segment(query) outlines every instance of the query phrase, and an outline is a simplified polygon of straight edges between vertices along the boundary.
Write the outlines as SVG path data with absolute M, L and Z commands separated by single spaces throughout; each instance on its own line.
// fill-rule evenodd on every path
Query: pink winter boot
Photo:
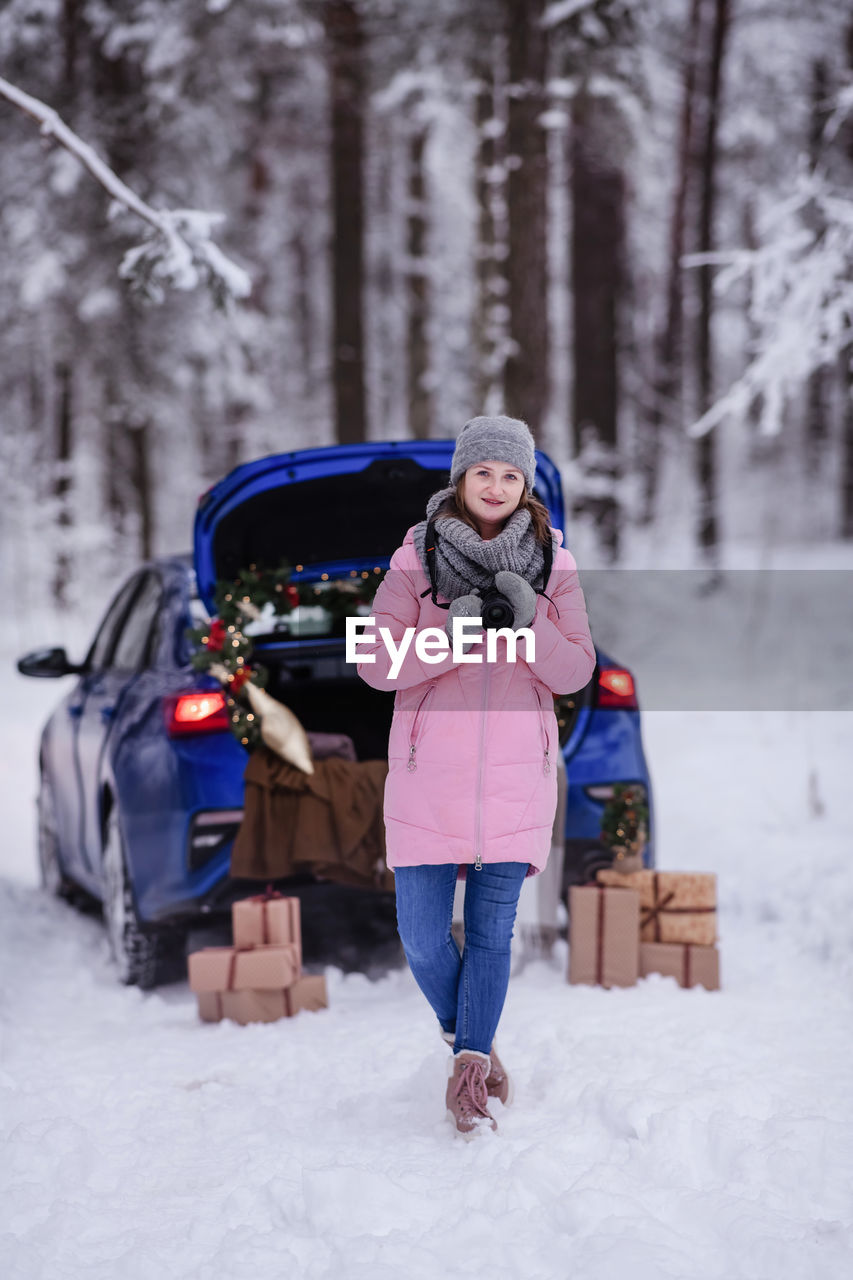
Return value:
M 486 1080 L 486 1087 L 489 1096 L 498 1099 L 505 1106 L 509 1106 L 513 1100 L 514 1088 L 512 1080 L 498 1057 L 494 1041 L 490 1051 L 490 1067 Z M 455 1033 L 442 1031 L 441 1036 L 452 1049 L 455 1042 Z
M 475 1051 L 464 1051 L 454 1056 L 450 1066 L 449 1077 L 446 1093 L 446 1102 L 448 1117 L 454 1125 L 458 1136 L 468 1141 L 488 1129 L 497 1131 L 497 1123 L 488 1110 L 488 1095 L 486 1087 L 486 1079 L 490 1066 L 489 1056 Z

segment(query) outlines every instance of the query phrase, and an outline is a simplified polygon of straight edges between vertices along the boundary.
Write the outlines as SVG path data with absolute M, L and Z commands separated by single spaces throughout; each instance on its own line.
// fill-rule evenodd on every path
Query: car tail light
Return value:
M 166 699 L 164 707 L 168 734 L 174 736 L 221 731 L 229 728 L 230 723 L 224 694 L 219 691 L 203 691 L 179 695 Z
M 631 672 L 623 668 L 604 668 L 599 671 L 597 704 L 599 708 L 612 708 L 638 710 L 638 705 L 634 680 Z

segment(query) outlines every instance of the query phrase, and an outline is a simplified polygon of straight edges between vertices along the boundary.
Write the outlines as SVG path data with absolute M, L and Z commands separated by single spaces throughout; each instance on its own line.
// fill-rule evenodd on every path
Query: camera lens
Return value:
M 482 624 L 485 629 L 495 629 L 507 627 L 512 628 L 514 619 L 514 612 L 513 608 L 507 599 L 497 591 L 492 591 L 484 596 L 481 609 Z

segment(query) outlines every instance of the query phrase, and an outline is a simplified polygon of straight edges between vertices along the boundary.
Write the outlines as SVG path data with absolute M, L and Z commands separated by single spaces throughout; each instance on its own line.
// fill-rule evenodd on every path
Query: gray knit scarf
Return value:
M 492 585 L 495 572 L 506 570 L 516 573 L 536 588 L 542 587 L 543 551 L 532 530 L 530 513 L 523 508 L 512 514 L 499 534 L 489 540 L 483 540 L 474 529 L 455 517 L 445 516 L 436 520 L 436 570 L 437 590 L 445 599 L 452 601 L 477 589 L 481 592 Z M 414 527 L 413 538 L 424 571 L 429 581 L 429 572 L 425 551 L 425 538 L 428 519 L 433 516 L 446 498 L 455 491 L 452 486 L 431 495 L 426 507 L 427 517 Z

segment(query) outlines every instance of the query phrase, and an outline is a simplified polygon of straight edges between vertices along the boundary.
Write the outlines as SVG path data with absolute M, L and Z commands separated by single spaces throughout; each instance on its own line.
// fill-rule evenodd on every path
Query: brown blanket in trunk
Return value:
M 386 867 L 383 804 L 384 785 L 388 767 L 384 759 L 360 762 L 336 757 L 315 760 L 315 773 L 309 777 L 263 745 L 254 750 L 246 766 L 244 816 L 234 844 L 230 868 L 232 876 L 267 881 L 307 872 L 347 885 L 394 890 L 394 876 Z

